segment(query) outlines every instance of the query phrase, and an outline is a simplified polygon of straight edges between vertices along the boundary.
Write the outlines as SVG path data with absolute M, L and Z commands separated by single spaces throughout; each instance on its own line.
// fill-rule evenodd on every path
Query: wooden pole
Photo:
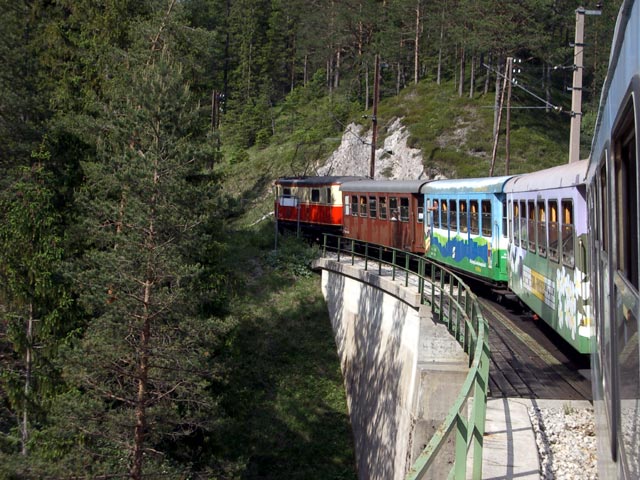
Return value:
M 495 130 L 491 164 L 490 169 L 489 176 L 492 177 L 494 173 L 495 162 L 497 154 L 497 147 L 499 138 L 499 134 L 502 112 L 502 111 L 507 83 L 508 70 L 510 69 L 511 61 L 511 57 L 508 57 L 507 59 L 503 84 L 498 112 L 497 124 Z
M 512 84 L 513 62 L 513 58 L 509 57 L 507 60 L 507 76 L 506 80 L 507 84 L 507 98 L 506 115 L 505 148 L 505 175 L 509 175 L 510 153 L 510 114 L 511 102 Z
M 373 107 L 372 122 L 372 134 L 371 149 L 370 172 L 370 176 L 373 180 L 375 177 L 375 155 L 377 139 L 377 110 L 379 98 L 379 73 L 380 68 L 379 61 L 379 56 L 378 53 L 375 57 L 374 82 Z

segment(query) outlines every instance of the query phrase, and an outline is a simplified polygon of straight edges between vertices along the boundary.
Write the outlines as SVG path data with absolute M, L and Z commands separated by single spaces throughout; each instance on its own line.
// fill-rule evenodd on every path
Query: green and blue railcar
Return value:
M 422 188 L 429 214 L 425 225 L 426 255 L 431 259 L 486 282 L 494 284 L 507 283 L 507 249 L 505 196 L 503 190 L 505 184 L 512 176 L 483 178 L 439 180 L 427 183 Z

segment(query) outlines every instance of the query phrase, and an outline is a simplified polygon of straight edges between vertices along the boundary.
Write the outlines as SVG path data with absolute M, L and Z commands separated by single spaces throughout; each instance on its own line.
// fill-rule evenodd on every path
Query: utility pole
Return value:
M 584 15 L 601 15 L 601 10 L 585 10 L 584 7 L 579 7 L 576 11 L 576 21 L 574 51 L 574 67 L 572 91 L 571 121 L 570 130 L 569 164 L 580 160 L 580 135 L 582 111 L 582 97 L 584 58 Z
M 511 100 L 513 77 L 513 58 L 509 57 L 507 60 L 507 76 L 506 80 L 507 84 L 507 97 L 506 116 L 505 139 L 505 175 L 509 175 L 510 155 L 510 116 Z
M 374 80 L 373 107 L 372 120 L 372 134 L 371 149 L 370 172 L 371 179 L 374 179 L 375 171 L 375 155 L 377 139 L 377 112 L 379 92 L 379 79 L 380 61 L 379 56 L 377 53 L 375 57 Z
M 511 76 L 513 61 L 513 57 L 508 57 L 506 61 L 505 72 L 498 111 L 497 124 L 495 130 L 494 140 L 490 170 L 489 175 L 491 177 L 493 176 L 498 144 L 500 127 L 502 114 L 502 110 L 504 103 L 505 92 L 508 86 L 510 96 L 511 87 Z M 510 120 L 510 114 L 508 113 L 509 116 L 507 122 Z M 509 128 L 507 125 L 507 132 L 509 132 Z M 507 145 L 507 156 L 509 148 Z

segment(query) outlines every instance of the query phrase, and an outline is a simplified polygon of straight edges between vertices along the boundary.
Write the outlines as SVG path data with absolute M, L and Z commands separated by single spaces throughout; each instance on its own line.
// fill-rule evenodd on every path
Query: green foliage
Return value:
M 311 265 L 312 261 L 319 257 L 321 252 L 316 248 L 311 248 L 307 245 L 294 237 L 289 236 L 285 236 L 280 243 L 278 250 L 272 251 L 267 255 L 267 264 L 274 270 L 288 274 L 295 278 L 302 277 L 311 277 L 313 273 L 311 269 Z
M 71 312 L 72 301 L 68 289 L 62 278 L 64 246 L 62 217 L 56 208 L 52 177 L 45 167 L 50 157 L 49 152 L 42 148 L 33 154 L 34 165 L 6 172 L 12 183 L 0 193 L 0 213 L 4 221 L 0 229 L 0 301 L 3 305 L 4 317 L 0 339 L 0 350 L 9 350 L 13 353 L 6 356 L 0 379 L 1 390 L 10 409 L 23 421 L 21 436 L 13 437 L 17 430 L 12 431 L 8 439 L 10 450 L 19 442 L 23 451 L 27 451 L 30 435 L 46 418 L 46 406 L 59 387 L 59 373 L 53 364 L 57 350 L 75 324 Z
M 332 332 L 316 276 L 296 275 L 297 268 L 308 270 L 307 263 L 316 254 L 314 249 L 294 238 L 281 239 L 276 257 L 272 254 L 273 230 L 265 227 L 254 234 L 238 233 L 232 239 L 237 248 L 232 261 L 243 265 L 243 269 L 235 271 L 243 288 L 237 290 L 238 296 L 231 306 L 231 313 L 238 322 L 223 354 L 225 363 L 234 374 L 225 377 L 225 386 L 220 404 L 227 416 L 217 435 L 211 438 L 211 445 L 219 462 L 236 467 L 241 475 L 265 478 L 352 479 L 356 477 L 352 439 L 339 364 Z M 272 268 L 273 261 L 278 268 Z

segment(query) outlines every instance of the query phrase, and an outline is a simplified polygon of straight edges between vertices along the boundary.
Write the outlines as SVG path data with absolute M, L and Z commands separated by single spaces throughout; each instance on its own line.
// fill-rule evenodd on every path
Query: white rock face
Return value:
M 389 127 L 383 145 L 376 149 L 375 162 L 375 180 L 392 179 L 404 180 L 426 178 L 421 150 L 407 147 L 409 132 L 402 124 L 400 119 L 395 119 Z M 328 159 L 324 165 L 317 170 L 318 175 L 348 175 L 369 176 L 371 153 L 371 130 L 365 132 L 361 131 L 362 127 L 352 123 L 347 128 L 343 134 L 341 144 Z

